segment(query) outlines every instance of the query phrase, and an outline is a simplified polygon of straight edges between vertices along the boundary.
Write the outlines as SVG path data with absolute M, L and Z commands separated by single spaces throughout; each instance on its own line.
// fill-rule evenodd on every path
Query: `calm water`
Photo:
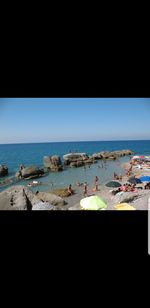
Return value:
M 90 155 L 96 152 L 105 151 L 109 151 L 125 149 L 129 149 L 133 150 L 137 154 L 146 155 L 150 155 L 150 141 L 102 141 L 100 142 L 97 141 L 93 142 L 72 142 L 50 143 L 19 144 L 0 145 L 0 164 L 5 164 L 9 169 L 9 176 L 13 176 L 18 169 L 20 164 L 24 164 L 25 166 L 36 165 L 43 168 L 43 156 L 48 155 L 53 155 L 58 154 L 63 160 L 63 155 L 70 152 L 84 152 Z M 107 169 L 98 168 L 99 162 L 95 164 L 91 165 L 91 167 L 86 167 L 85 171 L 83 167 L 79 168 L 70 168 L 62 172 L 56 173 L 50 173 L 45 177 L 39 180 L 44 184 L 38 187 L 39 190 L 46 190 L 51 189 L 51 182 L 54 182 L 54 187 L 63 187 L 71 183 L 74 185 L 78 179 L 80 182 L 87 181 L 90 185 L 93 181 L 93 177 L 96 175 L 100 177 L 101 183 L 104 183 L 112 177 L 114 171 L 118 172 L 122 172 L 120 165 L 119 164 L 130 159 L 127 157 L 123 157 L 117 161 L 111 161 L 107 162 Z M 21 185 L 24 182 L 20 182 Z

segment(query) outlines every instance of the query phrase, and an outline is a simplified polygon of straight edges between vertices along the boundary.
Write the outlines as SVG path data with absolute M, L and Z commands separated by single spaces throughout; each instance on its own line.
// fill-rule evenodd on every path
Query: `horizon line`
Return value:
M 119 141 L 117 142 L 122 141 L 150 141 L 150 139 L 125 139 L 121 140 L 119 139 L 116 139 L 112 140 L 84 140 L 78 141 L 80 140 L 68 141 L 47 141 L 31 142 L 25 142 L 9 143 L 0 143 L 0 145 L 10 145 L 25 144 L 37 144 L 52 143 L 67 143 L 82 142 L 108 142 Z

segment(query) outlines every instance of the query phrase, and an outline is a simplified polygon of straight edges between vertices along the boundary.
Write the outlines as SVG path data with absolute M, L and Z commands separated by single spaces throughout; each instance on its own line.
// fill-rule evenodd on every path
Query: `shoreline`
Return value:
M 113 190 L 113 188 L 107 187 L 104 185 L 99 185 L 98 187 L 98 191 L 94 192 L 92 190 L 93 186 L 91 185 L 89 186 L 88 187 L 88 196 L 92 195 L 96 195 L 100 197 L 106 202 L 107 206 L 106 211 L 115 210 L 117 210 L 113 207 L 118 203 L 119 198 L 118 200 L 119 195 L 117 193 L 115 196 L 111 194 L 111 190 Z M 127 202 L 137 210 L 148 210 L 148 198 L 150 198 L 150 190 L 139 189 L 136 193 L 132 192 L 129 193 L 127 192 L 124 193 L 124 196 L 129 195 L 132 197 L 135 196 L 135 197 L 136 198 L 129 202 Z M 59 198 L 63 200 L 67 203 L 60 207 L 58 206 L 55 207 L 56 210 L 82 210 L 80 204 L 80 200 L 84 198 L 83 193 L 83 187 L 81 186 L 82 187 L 77 187 L 75 188 L 75 192 L 76 193 L 71 196 L 62 198 Z M 148 169 L 146 174 L 144 170 L 136 170 L 135 174 L 138 176 L 146 175 L 145 174 L 150 176 L 150 169 L 148 172 Z M 122 180 L 118 181 L 122 184 L 126 183 L 128 178 L 127 176 L 124 176 Z M 30 194 L 32 194 L 36 199 L 36 194 L 32 192 L 33 191 L 28 189 L 29 193 Z M 46 194 L 50 195 L 52 194 L 48 192 L 44 192 L 44 194 Z M 7 189 L 0 193 L 0 195 L 4 193 Z M 12 189 L 15 188 L 19 186 L 12 186 Z M 20 189 L 24 186 L 20 185 Z M 0 202 L 0 207 L 1 205 L 1 200 Z M 144 184 L 140 184 L 138 185 L 142 185 Z
M 102 198 L 106 202 L 107 206 L 107 210 L 116 210 L 114 207 L 119 201 L 120 194 L 112 195 L 111 192 L 114 188 L 106 187 L 102 179 L 102 172 L 104 175 L 107 173 L 109 174 L 110 170 L 107 172 L 105 167 L 99 167 L 104 160 L 109 164 L 109 166 L 117 167 L 118 159 L 120 159 L 119 166 L 118 168 L 122 169 L 123 173 L 122 176 L 122 180 L 118 180 L 120 184 L 125 184 L 128 180 L 129 176 L 125 175 L 125 171 L 126 169 L 125 165 L 129 165 L 132 155 L 123 155 L 117 157 L 115 161 L 112 158 L 112 153 L 117 153 L 118 151 L 107 152 L 102 152 L 92 154 L 94 155 L 102 155 L 103 154 L 107 157 L 103 158 L 97 158 L 96 162 L 100 163 L 100 165 L 96 167 L 92 170 L 92 166 L 96 166 L 92 162 L 89 168 L 86 164 L 87 171 L 85 173 L 84 170 L 85 169 L 82 165 L 80 168 L 70 168 L 70 165 L 65 168 L 72 171 L 69 171 L 74 174 L 74 182 L 76 179 L 76 182 L 81 180 L 83 176 L 88 178 L 87 183 L 88 181 L 88 196 L 92 195 L 96 195 Z M 132 192 L 124 192 L 124 197 L 128 195 L 132 196 L 129 200 L 129 205 L 133 206 L 138 210 L 148 210 L 148 198 L 150 198 L 150 190 L 141 189 L 137 189 L 136 193 Z M 84 198 L 83 193 L 83 186 L 79 187 L 74 183 L 72 186 L 76 193 L 71 196 L 67 197 L 63 197 L 65 204 L 59 208 L 56 207 L 57 210 L 82 210 L 80 206 L 80 200 Z M 1 186 L 2 190 L 1 189 L 0 195 L 11 188 L 13 190 L 14 185 L 20 185 L 20 191 L 23 186 L 30 191 L 33 196 L 36 195 L 34 190 L 38 190 L 38 186 L 32 190 L 27 187 L 29 182 L 24 179 L 24 183 L 19 183 L 12 184 L 8 187 L 9 183 L 5 188 Z M 150 169 L 140 169 L 133 166 L 132 173 L 137 177 L 144 176 L 150 176 Z M 44 194 L 51 195 L 53 189 L 60 186 L 50 187 L 50 182 L 42 182 L 42 185 L 46 185 L 49 184 L 44 192 L 41 185 L 40 192 Z M 93 183 L 94 173 L 97 174 L 100 179 L 100 185 L 98 185 L 98 191 L 94 192 L 92 190 L 94 185 Z M 59 175 L 63 173 L 66 177 L 66 174 L 62 172 L 51 172 L 47 174 L 50 174 L 60 178 L 60 182 L 62 178 Z M 84 154 L 84 153 L 73 153 L 68 154 L 63 155 L 69 157 L 69 155 L 73 155 Z M 76 178 L 77 173 L 78 175 L 77 169 L 80 170 L 79 175 L 81 172 L 81 178 Z M 7 176 L 4 178 L 0 178 L 1 182 L 6 180 L 10 178 Z M 113 182 L 112 176 L 108 179 Z M 122 160 L 123 156 L 127 156 Z M 98 169 L 98 167 L 102 168 L 104 169 Z M 1 204 L 1 198 L 0 200 L 0 206 Z M 124 151 L 129 151 L 127 150 L 121 150 Z M 41 177 L 39 177 L 40 182 Z M 124 161 L 127 160 L 127 162 Z

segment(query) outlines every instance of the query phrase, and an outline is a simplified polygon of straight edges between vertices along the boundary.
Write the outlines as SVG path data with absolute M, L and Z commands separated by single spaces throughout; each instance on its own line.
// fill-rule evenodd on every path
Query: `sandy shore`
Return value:
M 137 189 L 137 192 L 132 192 L 128 193 L 126 192 L 122 194 L 125 198 L 127 196 L 131 197 L 131 201 L 127 202 L 129 204 L 135 207 L 136 210 L 148 210 L 148 198 L 150 198 L 150 190 L 141 189 Z M 92 188 L 94 187 L 88 187 L 88 195 L 97 195 L 99 196 L 106 202 L 107 206 L 107 210 L 116 210 L 113 206 L 120 202 L 118 202 L 119 198 L 119 196 L 117 193 L 114 197 L 114 195 L 112 195 L 111 190 L 114 188 L 109 188 L 104 185 L 99 185 L 99 190 L 95 193 L 93 193 Z M 66 202 L 65 209 L 74 210 L 81 210 L 80 203 L 80 199 L 84 198 L 83 193 L 83 187 L 76 187 L 75 190 L 75 194 L 65 199 Z M 133 172 L 136 177 L 139 177 L 143 175 L 147 175 L 150 176 L 150 170 L 145 170 L 133 169 Z M 124 176 L 122 181 L 118 181 L 123 184 L 127 182 L 129 177 L 125 176 Z M 144 184 L 139 184 L 136 186 L 141 187 L 139 186 L 144 187 Z
M 107 187 L 103 184 L 98 185 L 98 191 L 93 192 L 93 185 L 88 184 L 88 196 L 95 195 L 101 197 L 107 205 L 107 210 L 116 210 L 115 205 L 119 203 L 127 203 L 132 206 L 137 210 L 148 210 L 148 198 L 150 198 L 150 190 L 138 189 L 134 192 L 120 192 L 113 196 L 112 192 L 113 188 Z M 9 189 L 7 189 L 0 193 L 1 195 L 0 203 L 1 209 L 18 209 L 14 207 L 16 206 L 20 209 L 24 209 L 23 205 L 22 203 L 26 204 L 27 203 L 22 191 L 23 187 L 26 192 L 27 198 L 31 201 L 37 198 L 35 201 L 39 202 L 39 200 L 44 200 L 46 202 L 52 203 L 52 194 L 49 194 L 49 191 L 45 192 L 41 192 L 38 194 L 43 194 L 41 199 L 36 196 L 34 192 L 25 186 L 19 185 L 17 186 L 13 186 Z M 61 210 L 81 210 L 80 201 L 84 198 L 83 191 L 83 186 L 78 187 L 74 185 L 72 188 L 75 192 L 73 195 L 65 198 L 60 198 L 62 203 L 60 207 L 60 201 L 58 196 L 53 195 L 56 200 L 57 198 L 57 205 L 59 200 L 59 206 L 55 207 L 56 210 L 60 209 Z M 135 168 L 133 168 L 133 175 L 139 177 L 143 175 L 150 176 L 150 169 L 146 170 Z M 128 178 L 125 174 L 119 182 L 122 184 L 128 182 Z M 135 185 L 138 187 L 144 188 L 144 183 Z M 102 180 L 102 178 L 99 179 Z

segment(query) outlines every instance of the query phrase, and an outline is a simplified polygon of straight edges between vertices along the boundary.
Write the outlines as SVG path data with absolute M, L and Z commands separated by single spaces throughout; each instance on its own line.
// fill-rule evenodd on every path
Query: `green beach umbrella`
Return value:
M 121 187 L 121 184 L 119 182 L 115 181 L 111 181 L 109 182 L 104 186 L 111 187 L 115 187 L 113 188 Z
M 80 202 L 81 208 L 85 209 L 86 210 L 99 210 L 107 208 L 107 207 L 106 203 L 98 196 L 97 195 L 93 196 L 87 197 L 81 200 Z

